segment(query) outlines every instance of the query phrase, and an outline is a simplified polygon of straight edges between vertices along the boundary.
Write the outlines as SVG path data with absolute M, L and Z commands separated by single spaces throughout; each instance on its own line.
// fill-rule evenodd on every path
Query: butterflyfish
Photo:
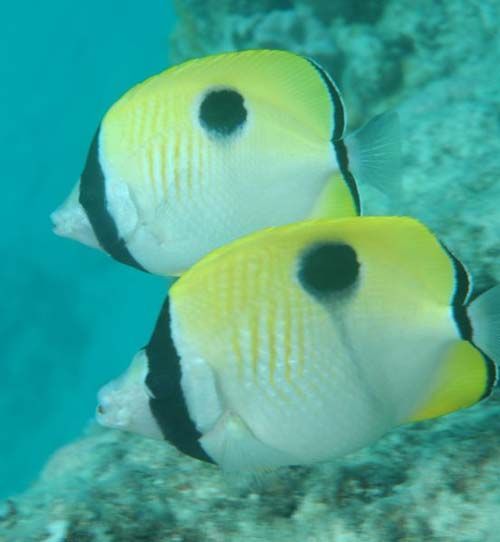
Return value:
M 473 299 L 470 278 L 463 265 L 417 220 L 400 217 L 362 217 L 336 220 L 315 220 L 264 230 L 231 243 L 207 255 L 174 283 L 165 301 L 149 344 L 137 354 L 126 376 L 105 386 L 99 393 L 98 420 L 101 424 L 171 441 L 180 450 L 196 458 L 216 463 L 226 470 L 260 470 L 286 465 L 309 464 L 350 453 L 370 444 L 400 424 L 438 417 L 474 404 L 491 394 L 497 376 L 494 360 L 500 359 L 500 285 Z
M 326 71 L 313 60 L 289 52 L 276 50 L 250 50 L 215 55 L 189 61 L 171 68 L 142 82 L 124 94 L 105 114 L 93 138 L 81 177 L 65 203 L 51 215 L 55 232 L 104 251 L 121 262 L 158 275 L 178 275 L 215 248 L 258 230 L 316 217 L 348 217 L 360 213 L 361 202 L 358 186 L 368 183 L 379 187 L 394 186 L 399 178 L 399 124 L 396 112 L 384 113 L 353 134 L 346 135 L 347 116 L 340 92 Z

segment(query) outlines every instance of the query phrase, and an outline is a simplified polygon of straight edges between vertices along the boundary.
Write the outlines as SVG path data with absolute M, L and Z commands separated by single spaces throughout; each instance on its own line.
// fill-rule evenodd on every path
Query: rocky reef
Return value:
M 90 426 L 84 437 L 54 454 L 36 483 L 26 492 L 0 504 L 0 542 L 202 542 L 236 541 L 369 542 L 496 542 L 500 528 L 500 433 L 498 429 L 500 402 L 498 390 L 492 399 L 466 411 L 394 431 L 372 447 L 337 461 L 316 466 L 283 469 L 256 481 L 245 477 L 225 478 L 217 468 L 182 456 L 167 444 Z M 285 48 L 314 57 L 328 69 L 342 90 L 353 130 L 375 114 L 394 107 L 401 114 L 404 161 L 401 185 L 388 192 L 388 198 L 369 185 L 364 187 L 367 213 L 413 214 L 429 224 L 472 271 L 479 289 L 500 280 L 500 79 L 497 74 L 500 63 L 500 4 L 495 0 L 422 0 L 417 3 L 407 0 L 175 0 L 178 24 L 171 38 L 171 62 L 220 51 L 257 47 Z
M 338 461 L 311 467 L 285 468 L 256 480 L 240 476 L 227 478 L 216 467 L 182 456 L 167 444 L 92 426 L 81 440 L 58 451 L 45 468 L 38 482 L 22 496 L 8 500 L 0 508 L 0 541 L 5 542 L 218 542 L 224 541 L 279 542 L 285 540 L 307 542 L 494 542 L 498 540 L 500 496 L 498 489 L 500 466 L 499 400 L 492 400 L 464 412 L 394 431 L 372 447 Z
M 180 19 L 171 39 L 171 57 L 174 62 L 201 55 L 236 49 L 266 47 L 287 49 L 313 57 L 328 70 L 341 89 L 347 106 L 350 127 L 354 129 L 376 114 L 389 109 L 398 109 L 402 120 L 403 174 L 401 186 L 392 188 L 388 200 L 365 186 L 365 214 L 409 214 L 424 220 L 468 266 L 480 287 L 500 281 L 498 233 L 500 229 L 500 98 L 497 68 L 500 62 L 500 42 L 497 31 L 500 20 L 500 4 L 496 1 L 422 0 L 416 4 L 411 0 L 258 0 L 252 1 L 176 0 L 176 10 Z

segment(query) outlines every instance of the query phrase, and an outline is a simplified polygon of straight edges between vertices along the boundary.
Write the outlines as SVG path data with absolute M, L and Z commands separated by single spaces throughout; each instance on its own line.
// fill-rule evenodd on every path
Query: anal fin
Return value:
M 356 205 L 350 190 L 340 172 L 336 172 L 330 176 L 313 209 L 310 218 L 344 218 L 357 216 Z
M 427 398 L 407 421 L 419 421 L 436 417 L 473 405 L 490 394 L 495 383 L 495 364 L 468 341 L 456 340 L 446 352 L 439 372 L 435 381 L 435 386 Z
M 223 470 L 228 472 L 241 471 L 250 471 L 255 472 L 264 471 L 282 466 L 301 463 L 296 458 L 285 452 L 276 449 L 260 441 L 254 434 L 242 418 L 233 412 L 226 411 L 214 427 L 200 439 L 200 443 L 209 456 L 217 462 Z

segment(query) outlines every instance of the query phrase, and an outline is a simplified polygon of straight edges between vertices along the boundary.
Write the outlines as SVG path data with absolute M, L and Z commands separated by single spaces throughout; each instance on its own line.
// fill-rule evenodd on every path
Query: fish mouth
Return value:
M 109 407 L 111 406 L 111 402 L 107 393 L 106 393 L 108 385 L 100 389 L 97 396 L 98 402 L 96 407 L 95 412 L 96 421 L 101 425 L 106 426 L 110 426 L 108 419 L 109 413 Z
M 80 181 L 78 181 L 67 199 L 54 211 L 49 216 L 53 226 L 53 231 L 56 235 L 67 238 L 73 239 L 93 248 L 101 248 L 85 211 L 79 201 Z
M 108 427 L 122 429 L 128 426 L 130 419 L 130 414 L 126 404 L 121 400 L 119 383 L 112 381 L 99 390 L 97 398 L 98 402 L 95 413 L 96 419 L 99 424 Z

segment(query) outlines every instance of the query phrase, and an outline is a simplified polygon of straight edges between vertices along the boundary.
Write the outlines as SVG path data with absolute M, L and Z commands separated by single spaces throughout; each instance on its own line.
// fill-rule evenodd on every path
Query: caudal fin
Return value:
M 388 196 L 396 190 L 399 185 L 401 174 L 401 143 L 399 115 L 395 111 L 384 113 L 373 118 L 363 127 L 346 137 L 345 142 L 348 152 L 350 169 L 359 185 L 368 184 L 374 186 Z
M 470 303 L 467 310 L 471 323 L 473 332 L 472 337 L 473 343 L 479 348 L 498 365 L 500 362 L 500 284 L 488 290 L 479 296 Z

